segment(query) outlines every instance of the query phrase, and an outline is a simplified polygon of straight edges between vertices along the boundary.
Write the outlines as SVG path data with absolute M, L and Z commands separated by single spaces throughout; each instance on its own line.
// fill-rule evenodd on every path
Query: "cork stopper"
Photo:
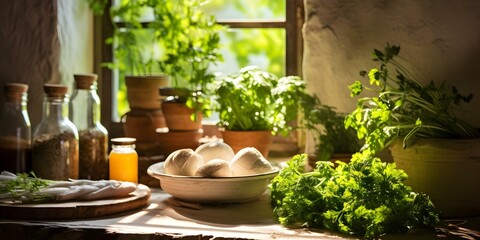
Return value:
M 122 137 L 118 138 L 112 138 L 111 140 L 112 144 L 117 145 L 132 145 L 136 143 L 136 139 L 135 138 L 127 137 Z
M 28 90 L 28 85 L 19 83 L 8 83 L 4 85 L 4 90 L 7 102 L 8 101 L 17 102 L 21 102 L 24 92 L 25 94 Z
M 58 84 L 44 84 L 44 91 L 47 96 L 47 97 L 58 98 L 64 98 L 66 95 L 68 91 L 68 87 Z
M 91 89 L 91 87 L 98 78 L 98 75 L 96 74 L 74 74 L 75 85 L 77 89 Z

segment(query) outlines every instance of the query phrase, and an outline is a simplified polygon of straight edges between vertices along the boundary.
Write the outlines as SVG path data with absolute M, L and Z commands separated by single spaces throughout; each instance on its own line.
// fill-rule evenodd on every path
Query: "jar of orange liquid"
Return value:
M 138 155 L 135 149 L 136 138 L 122 137 L 124 138 L 115 138 L 111 139 L 112 145 L 112 149 L 109 156 L 109 175 L 111 180 L 127 181 L 129 182 L 138 183 Z

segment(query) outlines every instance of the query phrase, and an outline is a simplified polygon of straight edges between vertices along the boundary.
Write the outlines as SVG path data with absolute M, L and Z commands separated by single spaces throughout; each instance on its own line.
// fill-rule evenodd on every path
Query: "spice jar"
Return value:
M 100 122 L 100 115 L 101 113 L 99 96 L 97 95 L 96 88 L 97 74 L 74 74 L 75 85 L 70 102 L 69 109 L 69 119 L 74 123 L 77 128 L 79 137 L 79 178 L 97 180 L 104 179 L 108 179 L 108 134 L 106 129 Z
M 5 101 L 1 110 L 0 117 L 0 171 L 5 170 L 14 173 L 31 172 L 31 127 L 27 109 L 27 95 L 28 85 L 17 83 L 4 84 Z
M 112 145 L 112 149 L 109 156 L 109 175 L 111 180 L 127 181 L 131 182 L 138 183 L 138 155 L 135 149 L 136 138 L 131 138 L 125 137 L 123 138 L 115 138 L 111 139 Z
M 69 178 L 78 178 L 79 170 L 79 161 L 78 134 L 77 129 L 73 123 L 68 119 L 68 97 L 67 93 L 68 89 L 66 86 L 55 84 L 44 84 L 45 95 L 43 107 L 43 114 L 41 122 L 36 127 L 33 135 L 32 158 L 32 165 L 34 173 L 39 177 L 47 179 L 58 180 L 66 180 Z

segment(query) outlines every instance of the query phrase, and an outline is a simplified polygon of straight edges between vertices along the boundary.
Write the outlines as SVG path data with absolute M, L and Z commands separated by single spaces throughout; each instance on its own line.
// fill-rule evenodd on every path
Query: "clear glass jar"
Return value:
M 74 74 L 75 86 L 70 102 L 69 109 L 69 119 L 74 123 L 77 128 L 79 136 L 79 178 L 97 180 L 104 179 L 108 179 L 108 133 L 105 127 L 101 124 L 100 119 L 101 112 L 100 105 L 100 99 L 96 91 L 97 74 Z
M 125 137 L 123 138 L 115 138 L 111 139 L 112 145 L 112 149 L 109 156 L 109 175 L 111 180 L 127 181 L 130 182 L 138 183 L 138 155 L 135 149 L 136 138 L 131 138 Z
M 55 84 L 45 84 L 44 87 L 45 94 L 42 119 L 38 126 L 34 129 L 32 152 L 32 165 L 34 173 L 39 177 L 47 179 L 58 180 L 66 180 L 69 178 L 78 178 L 79 172 L 79 158 L 78 135 L 77 128 L 68 118 L 68 103 L 69 101 L 67 93 L 68 89 L 66 86 Z
M 5 101 L 1 110 L 0 117 L 0 171 L 5 170 L 14 173 L 27 173 L 31 171 L 31 125 L 27 110 L 27 97 L 28 85 L 17 83 L 4 84 Z

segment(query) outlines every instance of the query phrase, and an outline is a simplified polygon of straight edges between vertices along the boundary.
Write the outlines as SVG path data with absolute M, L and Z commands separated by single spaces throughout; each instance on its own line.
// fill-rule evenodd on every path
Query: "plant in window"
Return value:
M 170 1 L 166 0 L 125 0 L 119 2 L 110 8 L 110 16 L 115 30 L 113 38 L 106 40 L 114 46 L 115 62 L 105 64 L 111 68 L 118 69 L 126 75 L 147 76 L 158 74 L 169 76 L 173 87 L 186 88 L 193 92 L 205 89 L 207 85 L 213 82 L 214 76 L 208 72 L 208 65 L 222 60 L 222 56 L 219 51 L 220 45 L 219 33 L 225 28 L 217 24 L 213 15 L 206 14 L 199 8 L 206 2 L 202 0 Z M 198 107 L 202 111 L 209 104 L 192 103 L 197 98 L 189 98 L 187 104 L 191 107 Z M 94 9 L 102 8 L 94 4 L 106 3 L 104 0 L 88 0 Z
M 297 76 L 291 76 L 279 78 L 273 74 L 262 70 L 254 66 L 248 66 L 240 70 L 239 73 L 219 77 L 215 83 L 215 91 L 217 94 L 213 108 L 219 113 L 219 126 L 230 132 L 262 131 L 268 136 L 279 133 L 285 135 L 292 129 L 291 122 L 296 120 L 304 98 L 307 94 L 305 90 L 305 82 Z M 229 138 L 224 134 L 224 140 L 235 149 L 235 144 L 229 142 Z M 271 138 L 267 140 L 260 140 L 263 144 L 271 142 Z M 265 150 L 262 154 L 266 155 L 269 150 Z M 242 137 L 243 141 L 247 140 Z

